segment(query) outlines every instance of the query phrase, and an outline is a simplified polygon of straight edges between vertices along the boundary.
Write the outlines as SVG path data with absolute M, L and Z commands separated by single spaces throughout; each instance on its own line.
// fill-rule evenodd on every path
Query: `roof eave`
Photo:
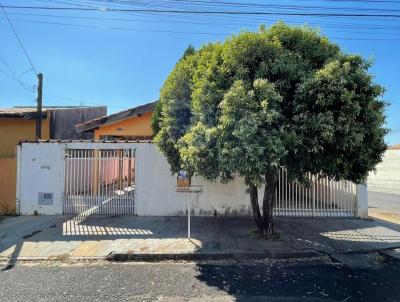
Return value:
M 134 118 L 138 117 L 146 113 L 153 112 L 157 101 L 153 102 L 142 105 L 120 112 L 107 116 L 100 118 L 95 119 L 75 126 L 79 132 L 92 132 L 100 127 L 107 125 L 114 124 L 127 119 Z M 134 113 L 135 110 L 140 112 Z

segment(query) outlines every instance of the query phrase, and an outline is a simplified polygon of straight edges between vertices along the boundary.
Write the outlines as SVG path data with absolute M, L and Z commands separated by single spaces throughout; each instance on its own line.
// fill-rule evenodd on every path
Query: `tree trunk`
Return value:
M 256 186 L 250 183 L 249 186 L 250 199 L 251 203 L 252 211 L 254 220 L 258 229 L 261 234 L 264 232 L 263 220 L 260 211 L 258 200 L 258 190 Z
M 265 226 L 265 234 L 268 239 L 274 234 L 273 213 L 273 207 L 276 196 L 276 191 L 278 175 L 276 170 L 270 170 L 265 175 L 265 187 L 263 199 L 263 223 Z
M 260 234 L 269 238 L 274 235 L 273 212 L 273 208 L 276 192 L 277 183 L 278 175 L 278 171 L 274 169 L 265 173 L 265 186 L 263 199 L 263 203 L 262 216 L 261 214 L 258 201 L 258 191 L 257 187 L 253 184 L 249 183 L 249 188 L 250 198 L 252 209 L 253 217 L 257 227 Z

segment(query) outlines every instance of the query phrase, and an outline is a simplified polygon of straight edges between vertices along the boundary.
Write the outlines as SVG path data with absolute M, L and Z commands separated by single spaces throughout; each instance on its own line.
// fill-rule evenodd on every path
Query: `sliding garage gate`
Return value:
M 75 214 L 90 215 L 94 214 L 105 215 L 130 215 L 135 214 L 134 200 L 135 184 L 135 153 L 133 149 L 127 148 L 120 149 L 66 149 L 65 152 L 64 174 L 65 178 L 64 184 L 63 209 L 63 214 Z

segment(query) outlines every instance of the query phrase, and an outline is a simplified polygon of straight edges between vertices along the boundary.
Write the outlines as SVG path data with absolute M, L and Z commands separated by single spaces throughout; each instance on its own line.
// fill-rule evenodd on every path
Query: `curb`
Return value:
M 211 252 L 191 253 L 186 253 L 178 254 L 174 253 L 166 254 L 151 254 L 115 252 L 111 252 L 105 259 L 112 262 L 135 261 L 147 261 L 152 262 L 174 260 L 189 260 L 193 261 L 198 260 L 198 261 L 205 260 L 250 260 L 273 259 L 307 258 L 321 257 L 326 254 L 313 250 L 294 250 L 290 251 L 270 250 L 271 251 L 259 252 L 245 252 L 241 253 L 231 252 L 225 252 L 215 253 Z
M 0 263 L 8 262 L 12 261 L 21 262 L 40 262 L 44 261 L 55 262 L 78 261 L 76 262 L 82 261 L 82 262 L 86 261 L 107 260 L 107 256 L 77 256 L 79 257 L 73 256 L 69 256 L 61 258 L 55 257 L 32 256 L 28 257 L 0 257 Z
M 69 262 L 67 261 L 79 262 L 104 260 L 112 262 L 123 262 L 128 261 L 135 262 L 150 262 L 173 261 L 196 261 L 219 260 L 254 260 L 273 259 L 277 260 L 294 259 L 300 259 L 315 258 L 323 256 L 331 257 L 336 254 L 345 254 L 349 255 L 356 254 L 367 254 L 372 252 L 376 252 L 393 257 L 389 252 L 399 248 L 386 248 L 382 249 L 357 251 L 335 251 L 330 253 L 314 250 L 271 250 L 260 252 L 210 252 L 188 253 L 177 253 L 159 254 L 124 252 L 112 252 L 105 256 L 73 256 L 65 255 L 62 257 L 53 256 L 49 257 L 38 256 L 40 257 L 8 257 L 0 256 L 0 263 L 13 261 L 24 262 L 38 262 L 42 261 L 59 262 Z

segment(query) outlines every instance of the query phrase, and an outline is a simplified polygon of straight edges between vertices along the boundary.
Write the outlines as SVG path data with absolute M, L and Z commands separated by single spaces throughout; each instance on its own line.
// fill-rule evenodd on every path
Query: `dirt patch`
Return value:
M 399 213 L 391 212 L 384 212 L 377 210 L 373 209 L 369 209 L 369 213 L 368 211 L 369 217 L 370 217 L 388 221 L 393 223 L 400 224 L 400 215 Z
M 67 254 L 61 254 L 57 255 L 50 255 L 48 258 L 48 260 L 56 261 L 60 261 L 63 262 L 69 259 L 69 255 Z

